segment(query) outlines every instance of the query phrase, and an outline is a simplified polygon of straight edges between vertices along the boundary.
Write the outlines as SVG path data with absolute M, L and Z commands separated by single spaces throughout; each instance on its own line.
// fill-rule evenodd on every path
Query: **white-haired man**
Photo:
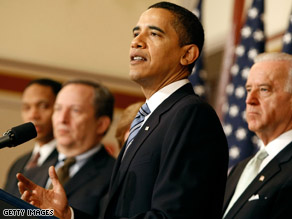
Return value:
M 255 62 L 250 71 L 246 85 L 247 94 L 246 101 L 246 117 L 249 129 L 255 132 L 261 141 L 261 147 L 259 151 L 256 155 L 241 162 L 232 170 L 228 178 L 226 189 L 224 204 L 224 218 L 292 218 L 291 202 L 292 190 L 292 85 L 292 56 L 284 53 L 263 53 L 256 57 Z

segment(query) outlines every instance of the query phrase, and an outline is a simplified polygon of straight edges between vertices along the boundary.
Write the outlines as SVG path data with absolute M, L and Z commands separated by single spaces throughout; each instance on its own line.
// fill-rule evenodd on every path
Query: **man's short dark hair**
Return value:
M 197 17 L 196 15 L 195 15 L 190 11 L 178 5 L 168 2 L 160 2 L 150 6 L 148 9 L 153 8 L 160 8 L 165 9 L 169 11 L 173 14 L 175 18 L 172 24 L 177 33 L 179 37 L 179 42 L 180 46 L 184 46 L 189 44 L 193 44 L 197 45 L 200 55 L 202 50 L 204 42 L 204 30 L 201 23 Z M 191 72 L 195 63 L 195 62 L 191 63 L 188 67 L 190 71 Z
M 59 82 L 58 81 L 46 78 L 39 78 L 41 79 L 36 79 L 29 82 L 27 86 L 26 85 L 25 89 L 34 84 L 38 84 L 39 85 L 51 87 L 52 90 L 55 96 L 57 96 L 58 93 L 62 87 L 62 84 Z

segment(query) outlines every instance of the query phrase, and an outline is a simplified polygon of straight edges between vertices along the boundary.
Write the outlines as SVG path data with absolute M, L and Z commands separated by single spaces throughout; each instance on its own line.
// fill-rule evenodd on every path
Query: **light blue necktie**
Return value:
M 267 151 L 264 148 L 257 152 L 257 153 L 248 163 L 245 168 L 239 180 L 234 194 L 225 212 L 224 217 L 226 216 L 228 212 L 244 191 L 247 187 L 253 180 L 258 174 L 259 169 L 262 162 L 268 155 Z
M 146 116 L 150 114 L 151 111 L 150 110 L 147 104 L 148 103 L 144 103 L 139 110 L 135 118 L 131 124 L 130 131 L 127 141 L 126 148 L 123 157 L 125 156 L 126 152 L 137 134 L 139 131 L 144 121 Z

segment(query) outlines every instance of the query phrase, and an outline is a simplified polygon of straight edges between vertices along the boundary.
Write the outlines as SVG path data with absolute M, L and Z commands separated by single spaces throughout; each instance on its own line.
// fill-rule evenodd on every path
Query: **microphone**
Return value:
M 37 133 L 34 125 L 32 122 L 28 122 L 18 126 L 14 127 L 7 131 L 3 134 L 3 137 L 0 137 L 0 149 L 6 147 L 14 147 L 32 139 L 36 137 L 37 135 Z

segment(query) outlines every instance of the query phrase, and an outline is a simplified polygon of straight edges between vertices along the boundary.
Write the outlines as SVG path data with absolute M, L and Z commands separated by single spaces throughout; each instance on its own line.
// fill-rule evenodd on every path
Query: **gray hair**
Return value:
M 286 53 L 276 52 L 265 52 L 267 53 L 262 53 L 255 57 L 257 58 L 254 59 L 254 63 L 258 63 L 266 61 L 287 61 L 290 65 L 290 69 L 289 69 L 287 82 L 285 86 L 285 91 L 286 91 L 292 94 L 292 55 Z
M 113 95 L 108 88 L 104 86 L 100 83 L 93 81 L 86 80 L 82 79 L 73 79 L 67 81 L 63 84 L 63 88 L 64 87 L 71 84 L 80 84 L 89 86 L 93 88 L 94 90 L 93 104 L 95 111 L 95 117 L 98 118 L 102 116 L 107 116 L 112 120 L 114 108 L 114 97 Z

